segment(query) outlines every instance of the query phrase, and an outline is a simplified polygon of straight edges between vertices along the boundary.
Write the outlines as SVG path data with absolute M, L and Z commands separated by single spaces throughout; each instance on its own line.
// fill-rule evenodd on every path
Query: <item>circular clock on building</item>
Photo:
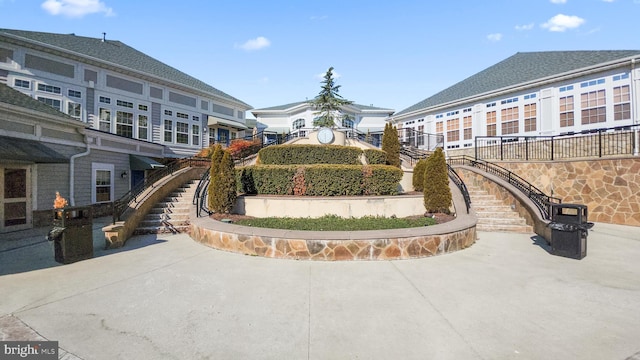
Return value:
M 322 144 L 328 144 L 334 141 L 334 134 L 332 129 L 328 128 L 321 128 L 318 132 L 317 137 L 318 141 Z

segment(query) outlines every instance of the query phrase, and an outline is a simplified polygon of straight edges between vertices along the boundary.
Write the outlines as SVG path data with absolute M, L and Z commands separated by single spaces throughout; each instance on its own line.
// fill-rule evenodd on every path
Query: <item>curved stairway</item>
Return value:
M 478 220 L 476 229 L 479 231 L 498 232 L 534 233 L 533 227 L 526 224 L 526 220 L 519 215 L 511 206 L 503 204 L 503 202 L 479 187 L 468 184 L 466 184 L 471 200 L 471 207 L 475 210 Z
M 192 201 L 197 185 L 197 181 L 189 181 L 170 194 L 167 198 L 156 204 L 140 223 L 134 233 L 134 235 L 160 233 L 178 233 L 187 232 L 189 227 L 189 220 L 190 212 L 193 206 Z

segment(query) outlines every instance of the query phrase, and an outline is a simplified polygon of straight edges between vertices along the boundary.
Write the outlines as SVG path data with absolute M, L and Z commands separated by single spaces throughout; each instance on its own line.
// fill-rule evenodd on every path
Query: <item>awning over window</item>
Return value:
M 130 170 L 149 170 L 166 167 L 165 166 L 154 160 L 150 158 L 138 155 L 130 154 Z
M 248 129 L 246 128 L 248 127 L 241 123 L 230 120 L 225 119 L 212 116 L 208 116 L 208 126 L 222 125 L 231 127 L 236 129 L 243 130 Z
M 36 163 L 70 163 L 69 158 L 57 152 L 51 148 L 37 141 L 0 136 L 0 160 Z

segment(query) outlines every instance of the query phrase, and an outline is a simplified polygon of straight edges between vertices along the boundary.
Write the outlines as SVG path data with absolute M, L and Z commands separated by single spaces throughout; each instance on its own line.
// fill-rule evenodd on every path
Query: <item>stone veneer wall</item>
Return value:
M 280 234 L 262 235 L 255 233 L 246 233 L 247 230 L 256 231 L 252 228 L 228 224 L 205 218 L 194 221 L 191 226 L 190 236 L 195 240 L 213 248 L 250 255 L 274 258 L 300 259 L 334 261 L 347 260 L 390 260 L 426 257 L 461 250 L 470 246 L 475 242 L 476 236 L 475 223 L 469 227 L 448 233 L 427 235 L 401 236 L 399 232 L 386 231 L 372 232 L 342 232 L 335 238 L 326 238 L 327 233 L 262 229 L 256 229 L 259 233 L 280 232 Z M 372 238 L 349 238 L 356 233 L 370 233 Z
M 588 205 L 588 221 L 636 226 L 640 226 L 640 158 L 634 157 L 627 158 L 616 158 L 572 161 L 567 160 L 550 162 L 494 162 L 499 165 L 522 177 L 547 194 L 561 199 L 563 203 L 572 203 Z

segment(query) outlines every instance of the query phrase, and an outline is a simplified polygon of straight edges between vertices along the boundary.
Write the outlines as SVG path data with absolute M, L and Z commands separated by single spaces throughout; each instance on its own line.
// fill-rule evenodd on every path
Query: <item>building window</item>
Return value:
M 424 144 L 424 125 L 419 125 L 417 128 L 417 132 L 419 132 L 415 135 L 417 135 L 416 140 L 417 138 L 417 146 L 423 146 Z
M 354 121 L 350 119 L 342 119 L 342 127 L 347 128 L 353 128 L 354 126 Z
M 581 122 L 583 125 L 597 123 L 606 122 L 606 104 L 605 89 L 581 94 Z
M 447 141 L 449 142 L 458 141 L 460 140 L 459 131 L 459 118 L 454 118 L 456 119 L 451 119 L 447 120 Z
M 107 132 L 111 132 L 111 111 L 107 109 L 101 108 L 100 107 L 99 120 L 99 130 Z
M 56 94 L 61 94 L 61 89 L 60 87 L 43 84 L 38 84 L 38 91 L 46 92 Z
M 111 99 L 107 97 L 100 96 L 99 98 L 99 102 L 107 104 L 110 104 L 111 103 Z
M 177 112 L 176 115 L 176 117 L 184 119 L 189 119 L 189 115 L 184 113 Z
M 69 97 L 80 98 L 82 97 L 82 93 L 79 91 L 74 90 L 70 89 L 68 91 L 68 95 Z
M 613 88 L 614 96 L 613 103 L 614 101 L 614 120 L 627 120 L 631 119 L 630 106 L 630 88 L 628 84 L 624 86 L 616 87 Z
M 139 104 L 138 106 L 138 110 L 143 111 L 148 111 L 148 106 L 146 105 Z
M 560 100 L 560 127 L 567 127 L 574 126 L 574 96 L 568 96 L 566 97 L 562 97 L 558 100 Z
M 164 115 L 171 116 L 172 116 L 172 111 L 168 110 L 164 110 Z
M 537 104 L 533 103 L 534 104 L 528 104 L 524 105 L 524 131 L 529 132 L 536 131 L 537 127 Z
M 28 81 L 23 80 L 19 79 L 14 79 L 14 86 L 17 87 L 26 89 L 30 89 L 30 82 Z
M 593 80 L 586 82 L 582 82 L 580 85 L 581 88 L 583 88 L 597 85 L 606 83 L 604 78 L 601 79 Z
M 138 115 L 138 139 L 144 140 L 148 140 L 148 117 L 145 115 Z
M 573 90 L 573 85 L 569 85 L 569 86 L 560 87 L 559 91 L 561 92 L 565 92 L 568 91 Z
M 114 164 L 104 164 L 94 163 L 92 166 L 92 180 L 93 185 L 92 190 L 92 201 L 95 203 L 113 202 L 113 187 L 114 183 L 113 179 L 114 169 Z
M 237 137 L 237 132 L 232 132 L 234 131 L 230 132 L 230 138 L 231 140 L 235 140 Z
M 124 112 L 120 111 L 116 111 L 116 134 L 122 136 L 129 138 L 133 138 L 133 113 Z
M 443 121 L 440 121 L 436 122 L 436 133 L 441 135 L 443 132 Z
M 164 120 L 164 141 L 167 142 L 172 142 L 173 138 L 172 120 Z
M 50 106 L 58 110 L 59 111 L 61 111 L 61 101 L 57 99 L 54 99 L 42 97 L 38 97 L 37 100 Z
M 134 103 L 121 100 L 117 100 L 116 102 L 117 106 L 125 107 L 129 108 L 133 108 L 133 104 Z
M 305 119 L 301 118 L 294 121 L 292 126 L 294 130 L 296 130 L 305 127 Z
M 189 124 L 181 122 L 177 122 L 176 125 L 176 143 L 183 144 L 188 144 L 189 142 Z
M 518 117 L 519 107 L 510 107 L 512 108 L 501 109 L 501 125 L 502 135 L 514 134 L 519 132 L 519 122 Z
M 617 81 L 630 78 L 628 73 L 624 73 L 619 75 L 613 76 L 613 81 Z
M 486 113 L 487 132 L 487 136 L 495 136 L 497 135 L 496 128 L 497 112 L 495 111 L 491 111 Z
M 70 115 L 72 117 L 79 119 L 81 116 L 81 104 L 78 103 L 68 102 L 67 106 L 68 108 L 68 115 Z
M 468 140 L 472 139 L 472 116 L 465 116 L 463 119 L 464 136 L 464 140 Z
M 192 125 L 192 145 L 199 145 L 200 143 L 200 126 L 198 125 Z

